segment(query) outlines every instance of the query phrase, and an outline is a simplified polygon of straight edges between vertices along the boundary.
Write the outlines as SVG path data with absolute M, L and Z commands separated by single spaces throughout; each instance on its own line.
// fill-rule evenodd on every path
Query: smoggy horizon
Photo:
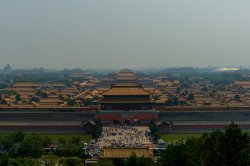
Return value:
M 34 1 L 30 0 L 25 0 L 21 1 L 16 0 L 12 1 L 4 1 L 0 2 L 0 64 L 1 68 L 9 63 L 13 68 L 27 68 L 42 67 L 52 69 L 77 68 L 86 69 L 108 69 L 162 67 L 184 67 L 231 66 L 236 67 L 243 66 L 250 67 L 250 35 L 249 31 L 250 27 L 250 1 L 217 0 L 205 1 L 194 0 L 184 1 L 150 1 L 144 0 L 134 1 L 130 0 L 126 1 L 115 1 L 111 0 L 103 1 L 83 1 L 79 0 L 69 1 L 63 0 L 59 1 L 53 0 Z

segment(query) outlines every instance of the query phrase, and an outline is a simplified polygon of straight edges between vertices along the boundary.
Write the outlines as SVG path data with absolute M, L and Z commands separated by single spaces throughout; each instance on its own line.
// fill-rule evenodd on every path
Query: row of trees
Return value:
M 77 157 L 62 157 L 58 159 L 42 159 L 24 158 L 11 158 L 4 154 L 0 154 L 0 165 L 3 166 L 58 166 L 56 165 L 65 166 L 84 166 L 84 165 L 81 159 Z
M 152 159 L 143 157 L 138 157 L 134 154 L 132 154 L 129 159 L 123 160 L 117 160 L 103 159 L 99 160 L 96 166 L 154 166 L 154 163 Z
M 82 165 L 82 161 L 87 157 L 83 148 L 83 144 L 80 137 L 72 137 L 72 140 L 67 141 L 61 137 L 58 141 L 58 146 L 56 150 L 48 152 L 44 149 L 54 142 L 48 137 L 44 137 L 34 134 L 26 134 L 22 132 L 17 132 L 19 133 L 15 133 L 0 137 L 0 165 L 42 165 L 40 164 L 36 164 L 41 162 L 40 157 L 49 153 L 59 157 L 62 157 L 57 160 L 53 160 L 53 162 L 64 163 L 60 165 L 71 165 L 69 163 L 75 162 L 78 163 L 80 162 Z M 42 162 L 47 162 L 51 163 L 51 160 L 42 160 Z M 17 163 L 19 164 L 12 164 Z
M 46 140 L 46 142 L 48 141 L 37 135 L 33 134 L 26 135 L 26 134 L 22 132 L 17 132 L 19 133 L 16 133 L 1 137 L 0 139 L 0 143 L 1 151 L 7 154 L 11 157 L 25 157 L 38 158 L 45 152 L 44 149 L 44 144 Z
M 230 126 L 226 127 L 224 132 L 220 130 L 215 131 L 211 133 L 204 133 L 201 137 L 197 138 L 191 138 L 186 141 L 168 145 L 165 151 L 160 158 L 158 164 L 160 166 L 180 166 L 178 165 L 187 166 L 198 166 L 202 165 L 207 166 L 211 165 L 230 166 L 241 166 L 250 165 L 250 141 L 249 136 L 245 133 L 243 133 L 241 129 L 235 124 L 231 124 Z

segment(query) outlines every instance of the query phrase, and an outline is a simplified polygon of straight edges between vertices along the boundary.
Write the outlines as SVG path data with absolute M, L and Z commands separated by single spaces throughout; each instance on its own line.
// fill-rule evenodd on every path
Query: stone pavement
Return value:
M 103 127 L 103 130 L 101 138 L 98 139 L 97 144 L 98 145 L 102 148 L 103 147 L 143 147 L 146 145 L 150 145 L 154 144 L 150 141 L 150 136 L 147 134 L 149 130 L 149 128 L 145 126 L 129 127 L 131 126 L 111 126 L 109 127 Z

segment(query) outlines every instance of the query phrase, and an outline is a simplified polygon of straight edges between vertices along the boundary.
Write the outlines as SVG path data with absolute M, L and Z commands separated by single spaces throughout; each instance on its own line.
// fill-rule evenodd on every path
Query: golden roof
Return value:
M 136 83 L 116 83 L 111 86 L 113 87 L 139 87 L 140 85 Z
M 128 158 L 132 155 L 134 154 L 138 157 L 142 157 L 142 156 L 146 158 L 152 158 L 153 156 L 153 154 L 151 150 L 148 149 L 150 148 L 103 148 L 103 150 L 101 152 L 101 157 L 104 158 L 114 158 L 121 159 Z
M 118 72 L 117 77 L 134 77 L 136 75 L 133 73 L 119 73 Z
M 137 79 L 133 76 L 128 76 L 124 77 L 117 77 L 117 80 L 133 80 Z
M 60 102 L 62 101 L 58 98 L 41 98 L 40 101 L 40 103 L 55 103 Z
M 146 91 L 142 88 L 135 87 L 131 87 L 119 88 L 113 87 L 102 94 L 103 96 L 118 95 L 122 95 L 120 96 L 127 95 L 150 95 L 150 93 Z
M 106 99 L 100 100 L 100 103 L 151 103 L 152 101 L 150 98 L 148 99 Z
M 56 84 L 50 84 L 47 86 L 54 87 L 64 87 L 66 85 L 64 84 L 58 83 Z
M 38 85 L 34 83 L 30 82 L 20 82 L 16 83 L 13 87 L 38 87 Z
M 133 73 L 133 71 L 128 69 L 122 69 L 122 71 L 121 69 L 119 73 Z

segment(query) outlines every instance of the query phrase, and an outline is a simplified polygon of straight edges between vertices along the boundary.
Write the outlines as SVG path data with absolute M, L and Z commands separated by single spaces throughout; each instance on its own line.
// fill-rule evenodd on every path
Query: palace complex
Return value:
M 151 108 L 153 103 L 151 97 L 151 93 L 143 89 L 142 85 L 137 83 L 137 79 L 135 74 L 130 70 L 125 69 L 119 72 L 116 77 L 116 81 L 107 91 L 103 92 L 102 97 L 100 101 L 101 108 L 95 116 L 96 119 L 100 119 L 104 123 L 111 124 L 109 123 L 126 124 L 142 124 L 149 123 L 150 120 L 159 120 L 158 113 Z

